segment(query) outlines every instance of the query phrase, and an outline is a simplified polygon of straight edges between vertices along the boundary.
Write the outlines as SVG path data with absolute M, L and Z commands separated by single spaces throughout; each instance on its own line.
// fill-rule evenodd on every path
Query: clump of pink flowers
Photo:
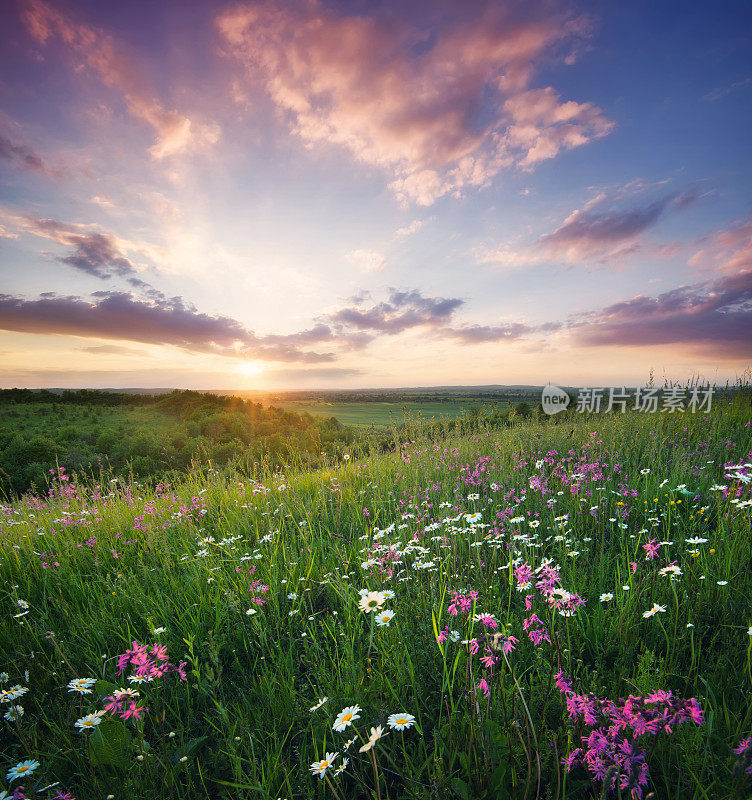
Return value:
M 137 692 L 131 689 L 116 689 L 112 695 L 105 698 L 106 701 L 105 710 L 124 719 L 132 719 L 139 721 L 143 718 L 143 714 L 149 710 L 144 706 L 139 706 L 136 698 L 139 696 Z
M 455 591 L 451 602 L 447 609 L 448 613 L 453 616 L 457 616 L 460 612 L 465 613 L 469 613 L 473 606 L 473 602 L 477 600 L 478 596 L 478 592 L 476 590 L 472 590 L 465 594 L 461 594 Z
M 562 761 L 568 772 L 577 766 L 585 766 L 595 781 L 602 783 L 608 778 L 608 790 L 629 790 L 633 800 L 641 800 L 649 775 L 646 752 L 638 746 L 636 740 L 643 735 L 656 736 L 662 733 L 670 734 L 678 726 L 690 720 L 699 726 L 705 722 L 703 712 L 695 698 L 686 700 L 675 697 L 671 691 L 659 690 L 645 697 L 630 695 L 626 700 L 620 699 L 618 703 L 600 699 L 592 694 L 578 694 L 560 669 L 555 675 L 557 688 L 565 695 L 569 718 L 582 722 L 592 729 L 588 735 L 580 737 L 584 746 L 574 750 Z
M 735 765 L 735 771 L 741 772 L 743 770 L 746 775 L 752 776 L 752 736 L 749 736 L 739 742 L 738 746 L 732 751 L 740 757 Z
M 143 682 L 161 678 L 170 673 L 177 673 L 182 682 L 187 679 L 185 668 L 187 662 L 183 661 L 177 666 L 169 662 L 166 645 L 155 643 L 150 646 L 133 641 L 132 647 L 118 657 L 117 674 L 122 675 L 129 665 L 134 668 L 135 682 Z

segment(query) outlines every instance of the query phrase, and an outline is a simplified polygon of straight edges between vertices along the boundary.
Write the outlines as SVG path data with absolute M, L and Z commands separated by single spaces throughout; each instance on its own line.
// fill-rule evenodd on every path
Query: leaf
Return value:
M 193 739 L 178 748 L 171 758 L 171 761 L 174 765 L 180 763 L 182 758 L 186 758 L 189 759 L 196 755 L 203 745 L 209 740 L 209 736 L 202 736 Z
M 128 749 L 131 739 L 131 735 L 128 729 L 121 722 L 111 719 L 105 719 L 95 728 L 88 740 L 89 751 L 93 763 L 102 766 L 113 766 L 125 769 L 129 766 Z
M 459 778 L 454 778 L 451 783 L 453 791 L 457 794 L 464 800 L 470 800 L 469 787 L 464 781 Z
M 104 680 L 97 680 L 94 686 L 96 692 L 100 699 L 112 694 L 118 687 L 112 682 Z

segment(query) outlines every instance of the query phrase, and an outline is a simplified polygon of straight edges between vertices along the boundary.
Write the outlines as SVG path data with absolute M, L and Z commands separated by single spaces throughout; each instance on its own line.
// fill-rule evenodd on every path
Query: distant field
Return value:
M 469 400 L 420 402 L 419 401 L 330 403 L 323 401 L 277 401 L 274 405 L 287 411 L 298 413 L 308 413 L 314 416 L 334 417 L 343 424 L 357 426 L 388 426 L 392 424 L 400 424 L 408 421 L 458 418 L 468 411 L 470 407 L 480 405 Z M 508 403 L 498 403 L 499 408 L 505 408 Z

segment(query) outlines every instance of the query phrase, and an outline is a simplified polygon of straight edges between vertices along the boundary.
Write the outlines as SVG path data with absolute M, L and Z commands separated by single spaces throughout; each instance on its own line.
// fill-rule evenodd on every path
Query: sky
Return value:
M 287 389 L 509 384 L 644 385 L 650 376 L 723 382 L 748 375 L 752 360 L 752 6 L 745 2 L 509 2 L 505 0 L 315 0 L 229 3 L 192 0 L 22 0 L 0 4 L 0 386 Z

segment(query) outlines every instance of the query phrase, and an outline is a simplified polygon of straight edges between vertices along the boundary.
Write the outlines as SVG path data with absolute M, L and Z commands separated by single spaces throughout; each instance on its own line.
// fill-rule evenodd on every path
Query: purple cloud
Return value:
M 53 174 L 39 155 L 27 145 L 13 141 L 7 136 L 0 132 L 0 157 L 19 167 L 40 173 L 49 177 Z
M 547 256 L 573 263 L 594 259 L 604 262 L 628 255 L 639 247 L 642 234 L 655 225 L 669 209 L 681 210 L 696 202 L 700 195 L 696 190 L 689 190 L 684 192 L 676 192 L 641 206 L 626 208 L 612 207 L 602 211 L 603 207 L 611 198 L 601 194 L 582 209 L 575 210 L 555 231 L 540 238 L 536 248 Z
M 714 282 L 705 282 L 679 287 L 656 297 L 640 296 L 614 304 L 592 314 L 584 322 L 572 324 L 571 329 L 576 343 L 588 346 L 610 345 L 629 346 L 641 346 L 671 344 L 687 345 L 700 350 L 709 350 L 719 358 L 752 358 L 752 270 L 721 278 Z
M 338 327 L 394 335 L 409 329 L 422 326 L 435 327 L 446 324 L 464 301 L 457 298 L 440 298 L 424 297 L 419 290 L 401 291 L 392 289 L 387 301 L 376 304 L 368 308 L 363 308 L 358 305 L 344 308 L 329 315 L 328 319 Z
M 288 341 L 283 337 L 258 337 L 234 319 L 201 313 L 178 297 L 165 298 L 155 291 L 150 299 L 141 299 L 125 292 L 97 292 L 93 301 L 73 296 L 62 296 L 46 293 L 35 300 L 27 300 L 6 294 L 0 295 L 0 329 L 28 333 L 66 335 L 119 340 L 161 345 L 171 345 L 194 352 L 214 353 L 221 356 L 250 357 L 268 360 L 311 363 L 333 361 L 335 356 L 329 352 L 322 354 L 299 350 L 292 336 Z

